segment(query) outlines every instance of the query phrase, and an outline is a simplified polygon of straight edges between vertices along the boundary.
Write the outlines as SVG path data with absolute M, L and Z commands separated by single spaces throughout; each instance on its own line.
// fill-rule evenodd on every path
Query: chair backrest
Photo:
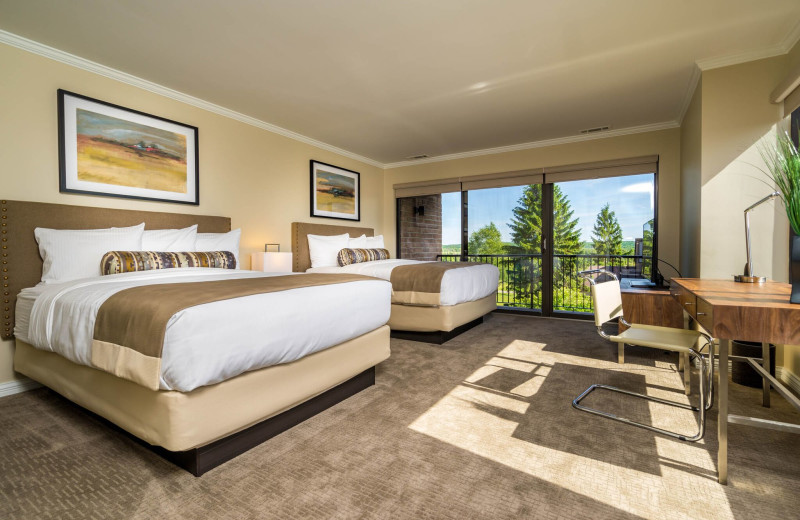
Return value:
M 621 293 L 619 281 L 615 280 L 604 282 L 591 285 L 591 291 L 594 307 L 595 324 L 599 326 L 617 317 L 623 316 Z

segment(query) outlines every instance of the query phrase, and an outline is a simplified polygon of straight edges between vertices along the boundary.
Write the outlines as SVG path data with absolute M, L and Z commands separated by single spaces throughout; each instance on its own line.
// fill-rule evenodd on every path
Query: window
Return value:
M 561 313 L 590 313 L 593 309 L 588 287 L 578 276 L 579 271 L 601 268 L 611 271 L 623 278 L 651 278 L 657 251 L 657 156 L 568 167 L 524 171 L 432 182 L 425 185 L 402 185 L 394 187 L 398 193 L 416 193 L 436 189 L 451 191 L 434 195 L 398 198 L 399 257 L 423 260 L 467 261 L 493 263 L 499 268 L 498 306 L 550 315 Z M 453 186 L 461 186 L 461 191 L 453 192 Z

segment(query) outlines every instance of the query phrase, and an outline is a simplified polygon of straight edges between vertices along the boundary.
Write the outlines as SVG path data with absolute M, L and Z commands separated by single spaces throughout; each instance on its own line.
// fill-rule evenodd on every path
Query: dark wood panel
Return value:
M 645 325 L 651 325 L 682 328 L 684 323 L 682 309 L 677 300 L 667 291 L 645 290 L 622 290 L 622 302 L 625 319 L 629 322 Z M 626 328 L 623 324 L 619 323 L 620 333 Z

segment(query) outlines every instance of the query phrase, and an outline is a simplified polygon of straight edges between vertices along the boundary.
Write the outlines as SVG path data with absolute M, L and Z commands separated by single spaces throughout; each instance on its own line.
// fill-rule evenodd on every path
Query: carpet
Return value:
M 454 519 L 473 518 L 712 519 L 794 518 L 800 506 L 800 438 L 789 434 L 730 424 L 729 486 L 721 486 L 715 481 L 716 411 L 711 410 L 705 439 L 698 443 L 685 443 L 573 410 L 570 401 L 592 383 L 605 383 L 676 400 L 697 399 L 685 397 L 673 354 L 628 347 L 624 366 L 616 363 L 616 346 L 596 336 L 593 323 L 499 314 L 442 346 L 392 339 L 392 358 L 378 366 L 376 385 L 198 478 L 166 462 L 46 388 L 0 399 L 0 518 L 133 518 L 137 519 L 254 518 L 383 518 Z M 584 403 L 689 434 L 697 425 L 691 412 L 598 391 Z M 798 414 L 774 392 L 772 409 L 760 407 L 760 390 L 731 384 L 729 412 L 798 423 Z

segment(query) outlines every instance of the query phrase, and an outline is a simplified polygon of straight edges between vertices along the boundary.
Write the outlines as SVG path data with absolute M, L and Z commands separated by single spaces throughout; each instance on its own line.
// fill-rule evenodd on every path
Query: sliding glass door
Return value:
M 554 182 L 548 182 L 548 174 L 538 176 L 542 181 L 529 184 L 471 189 L 422 197 L 398 198 L 398 219 L 399 253 L 402 258 L 431 259 L 431 251 L 437 250 L 435 257 L 444 261 L 465 261 L 490 263 L 498 267 L 500 274 L 497 297 L 498 305 L 509 310 L 523 310 L 547 315 L 589 313 L 593 310 L 588 286 L 578 276 L 579 271 L 601 268 L 613 272 L 622 278 L 651 278 L 656 250 L 656 172 L 574 180 L 564 176 L 553 175 Z M 428 227 L 420 226 L 423 222 L 439 223 Z M 478 184 L 463 182 L 462 187 Z M 424 215 L 419 206 L 425 202 Z
M 620 278 L 633 279 L 651 278 L 652 268 L 655 209 L 655 174 L 643 174 L 566 182 L 553 184 L 553 263 L 552 280 L 554 312 L 592 312 L 593 308 L 588 286 L 576 275 L 581 271 L 592 269 L 604 269 L 614 273 Z
M 542 184 L 532 185 L 470 190 L 464 193 L 468 194 L 467 215 L 467 260 L 475 262 L 492 263 L 498 267 L 500 274 L 497 302 L 501 307 L 542 310 L 542 233 L 541 220 Z

